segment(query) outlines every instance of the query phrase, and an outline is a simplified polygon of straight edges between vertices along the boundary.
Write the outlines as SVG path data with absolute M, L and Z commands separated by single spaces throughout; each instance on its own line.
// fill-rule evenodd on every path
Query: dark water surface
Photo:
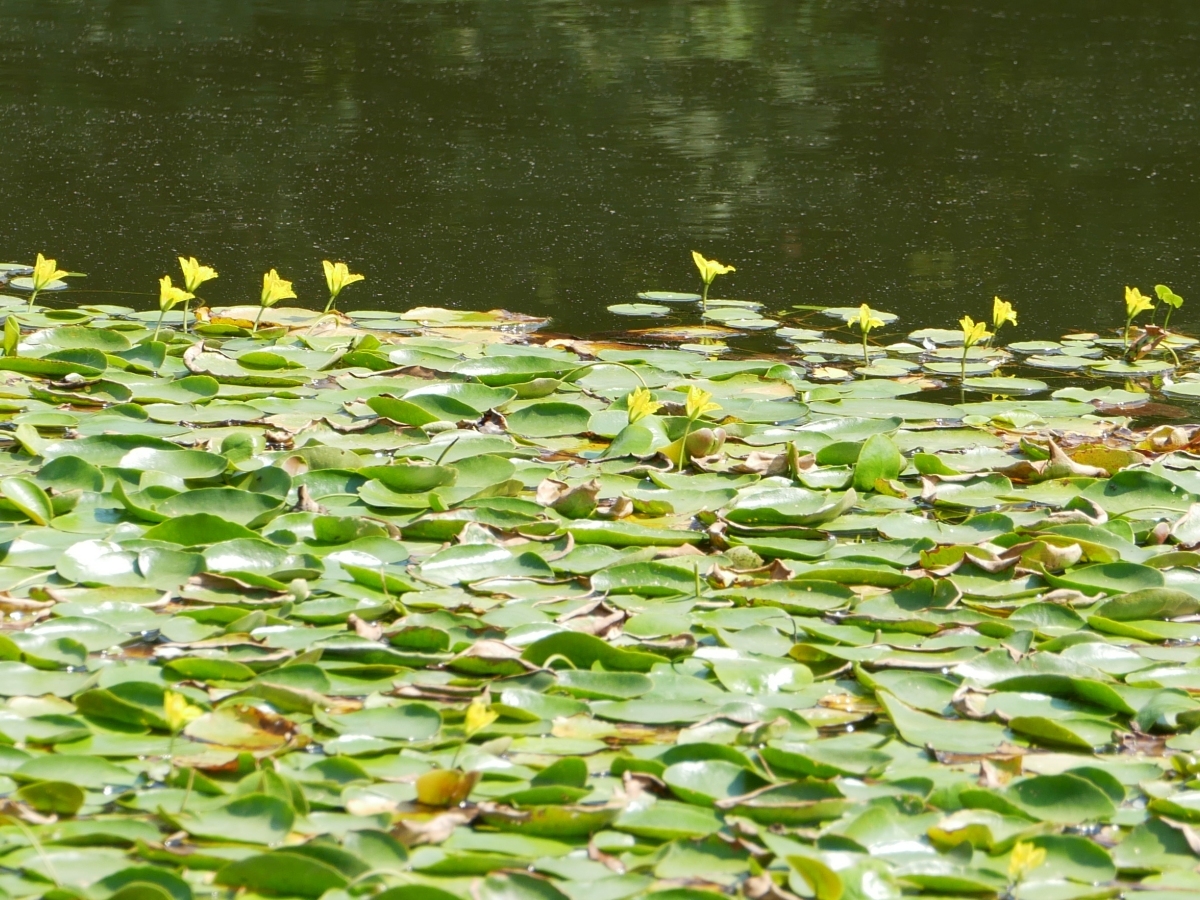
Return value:
M 343 295 L 349 307 L 502 307 L 555 317 L 558 329 L 585 332 L 635 325 L 604 310 L 644 289 L 695 290 L 691 248 L 737 266 L 721 293 L 766 301 L 770 311 L 798 302 L 874 306 L 899 313 L 910 326 L 949 324 L 962 313 L 985 314 L 996 291 L 1017 302 L 1024 338 L 1118 322 L 1123 284 L 1166 282 L 1191 300 L 1178 324 L 1200 327 L 1200 154 L 1200 4 L 1186 0 L 984 0 L 945 2 L 890 0 L 477 0 L 470 2 L 303 0 L 0 0 L 0 259 L 29 260 L 40 250 L 89 275 L 89 291 L 144 290 L 146 297 L 82 293 L 77 298 L 151 306 L 156 276 L 173 271 L 176 253 L 196 254 L 223 273 L 204 293 L 213 304 L 256 300 L 262 270 L 275 265 L 312 305 L 324 301 L 321 258 L 347 259 L 370 279 Z

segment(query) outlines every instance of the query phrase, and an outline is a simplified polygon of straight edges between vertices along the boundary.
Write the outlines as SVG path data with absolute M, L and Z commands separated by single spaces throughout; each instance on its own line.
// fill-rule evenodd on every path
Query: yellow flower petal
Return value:
M 959 321 L 963 332 L 964 351 L 990 336 L 986 329 L 986 323 L 982 322 L 977 323 L 969 316 L 965 316 Z
M 184 285 L 187 291 L 194 292 L 201 285 L 207 281 L 217 278 L 218 274 L 214 269 L 208 266 L 201 265 L 195 257 L 187 258 L 180 256 L 179 261 L 184 278 Z
M 342 262 L 334 263 L 325 259 L 322 263 L 328 288 L 332 298 L 336 298 L 345 287 L 351 284 L 365 279 L 364 275 L 350 273 L 347 264 Z
M 1147 296 L 1142 294 L 1138 288 L 1126 286 L 1125 291 L 1125 301 L 1127 318 L 1131 319 L 1142 312 L 1152 309 L 1154 305 L 1152 299 Z
M 710 285 L 716 276 L 730 273 L 736 271 L 735 267 L 725 265 L 715 260 L 709 260 L 697 251 L 692 252 L 693 259 L 701 275 L 702 280 L 705 285 Z
M 292 289 L 292 283 L 281 278 L 274 268 L 263 275 L 263 288 L 260 302 L 262 306 L 270 308 L 283 299 L 295 299 L 296 295 Z
M 490 709 L 490 705 L 481 698 L 477 697 L 468 706 L 465 717 L 465 732 L 469 736 L 488 726 L 498 718 L 498 713 Z
M 1027 842 L 1019 842 L 1014 846 L 1010 856 L 1008 872 L 1010 879 L 1014 881 L 1020 881 L 1028 874 L 1043 864 L 1046 858 L 1046 852 L 1045 848 L 1035 847 Z
M 693 385 L 689 387 L 686 397 L 686 415 L 694 420 L 705 413 L 721 409 L 720 405 L 712 401 L 712 394 Z
M 160 280 L 159 306 L 161 311 L 168 311 L 179 303 L 194 298 L 193 294 L 177 287 L 173 286 L 170 275 L 164 275 Z
M 627 398 L 628 422 L 632 424 L 657 412 L 660 407 L 659 403 L 653 399 L 652 393 L 646 388 L 639 387 L 630 393 Z
M 999 329 L 1005 322 L 1017 326 L 1017 315 L 1013 306 L 1009 303 L 996 296 L 994 298 L 992 323 L 994 328 Z
M 868 333 L 875 327 L 881 327 L 885 324 L 865 302 L 860 307 L 858 318 L 852 320 L 851 324 L 857 325 L 864 335 Z
M 56 259 L 47 259 L 39 252 L 34 268 L 32 279 L 35 291 L 41 291 L 56 280 L 66 277 L 69 273 L 56 267 Z
M 185 696 L 175 691 L 167 690 L 164 696 L 164 707 L 166 720 L 171 731 L 177 733 L 197 718 L 203 715 L 203 710 L 195 705 L 190 704 Z

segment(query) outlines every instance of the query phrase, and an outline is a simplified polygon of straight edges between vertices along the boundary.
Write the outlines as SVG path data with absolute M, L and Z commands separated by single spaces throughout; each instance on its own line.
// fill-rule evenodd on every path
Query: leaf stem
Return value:
M 189 775 L 184 796 L 181 801 L 180 807 L 178 812 L 183 813 L 185 809 L 194 785 L 195 767 L 190 765 L 189 770 Z
M 639 372 L 634 368 L 624 363 L 614 361 L 602 360 L 598 360 L 592 362 L 586 363 L 568 371 L 561 380 L 567 383 L 574 374 L 587 368 L 603 365 L 609 365 L 623 368 L 631 372 L 638 380 L 641 387 L 648 388 L 647 384 Z
M 689 417 L 682 437 L 680 441 L 680 450 L 678 467 L 678 471 L 682 472 L 685 465 L 688 460 L 687 440 L 690 434 L 691 429 L 695 421 L 695 418 Z
M 439 455 L 434 464 L 436 465 L 440 465 L 447 454 L 458 441 L 461 437 L 456 436 L 448 442 L 446 447 Z
M 178 736 L 178 732 L 173 730 L 169 742 L 167 755 L 170 766 L 166 780 L 169 785 L 175 770 L 174 749 L 175 743 Z
M 54 883 L 59 886 L 61 883 L 52 862 L 41 843 L 19 816 L 14 814 L 9 816 L 21 831 L 34 848 Z

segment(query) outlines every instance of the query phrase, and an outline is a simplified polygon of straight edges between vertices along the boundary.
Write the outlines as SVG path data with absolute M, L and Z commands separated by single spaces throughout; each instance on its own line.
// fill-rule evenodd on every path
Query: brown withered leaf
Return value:
M 327 511 L 313 499 L 307 485 L 303 484 L 298 488 L 297 495 L 297 502 L 293 509 L 297 512 L 306 512 L 319 514 L 323 514 Z
M 479 432 L 485 434 L 504 435 L 508 434 L 508 429 L 507 422 L 504 416 L 494 410 L 488 410 L 480 418 L 477 422 L 473 423 L 473 427 Z
M 1062 510 L 1056 510 L 1046 517 L 1044 523 L 1050 525 L 1079 524 L 1102 525 L 1108 521 L 1108 514 L 1093 501 L 1083 497 L 1077 497 L 1075 502 L 1081 502 L 1091 506 L 1092 514 L 1087 513 L 1080 509 Z
M 1143 434 L 1140 442 L 1135 445 L 1135 449 L 1160 453 L 1166 453 L 1187 448 L 1196 441 L 1200 426 L 1178 426 L 1162 425 Z
M 498 640 L 484 639 L 477 641 L 445 664 L 448 668 L 477 675 L 517 675 L 532 671 L 536 671 L 538 667 L 521 658 L 521 650 Z
M 1080 463 L 1068 456 L 1054 440 L 1050 439 L 1048 443 L 1049 459 L 1034 461 L 1023 460 L 996 471 L 1015 481 L 1026 483 L 1037 483 L 1043 481 L 1072 477 L 1107 477 L 1107 471 L 1099 467 Z
M 539 484 L 534 498 L 538 504 L 552 509 L 560 514 L 573 519 L 586 518 L 597 509 L 597 500 L 602 486 L 598 479 L 592 479 L 581 484 L 572 486 L 554 479 L 546 478 Z
M 786 581 L 791 580 L 795 574 L 782 560 L 774 559 L 762 572 L 768 580 L 775 581 Z
M 450 809 L 433 815 L 423 814 L 412 815 L 401 814 L 393 826 L 393 834 L 404 844 L 409 847 L 427 844 L 437 845 L 448 839 L 455 829 L 470 824 L 479 814 L 478 808 Z
M 760 451 L 753 451 L 741 461 L 730 467 L 729 471 L 737 473 L 749 473 L 767 476 L 777 476 L 789 474 L 789 465 L 788 454 L 784 452 L 773 454 Z
M 694 545 L 690 544 L 684 544 L 679 546 L 655 548 L 654 559 L 676 558 L 695 556 L 705 556 L 706 554 Z
M 55 823 L 59 818 L 54 814 L 41 814 L 24 804 L 8 798 L 0 799 L 0 816 L 9 816 L 34 825 L 47 825 Z
M 776 884 L 768 872 L 763 872 L 758 875 L 752 876 L 743 883 L 743 891 L 748 900 L 799 900 L 797 895 Z
M 377 641 L 381 640 L 384 630 L 381 624 L 373 622 L 366 622 L 355 614 L 351 613 L 347 618 L 347 625 L 354 630 L 357 636 L 373 641 Z
M 1194 854 L 1200 855 L 1200 835 L 1191 824 L 1181 821 L 1164 817 L 1160 817 L 1162 821 L 1179 831 L 1185 839 L 1191 851 Z
M 1023 756 L 998 756 L 994 757 L 986 757 L 980 760 L 979 785 L 991 789 L 999 789 L 1004 787 L 1015 778 L 1023 775 Z
M 623 622 L 628 615 L 626 611 L 619 609 L 600 616 L 586 616 L 572 619 L 567 623 L 567 627 L 574 631 L 600 636 L 604 635 L 611 629 Z M 601 608 L 606 610 L 607 606 Z
M 1044 541 L 1029 541 L 1013 545 L 1005 549 L 1001 555 L 1002 559 L 1017 561 L 1027 567 L 1036 564 L 1050 572 L 1061 571 L 1078 563 L 1083 557 L 1083 549 L 1077 542 L 1061 545 Z
M 595 515 L 600 518 L 613 520 L 627 517 L 633 514 L 634 510 L 632 501 L 624 495 L 599 502 L 595 511 Z
M 966 719 L 981 720 L 989 718 L 990 714 L 985 711 L 987 696 L 989 692 L 973 689 L 964 684 L 957 689 L 951 699 L 951 705 L 959 715 Z
M 593 861 L 600 863 L 618 875 L 624 875 L 626 870 L 623 864 L 615 857 L 607 854 L 600 850 L 594 843 L 594 839 L 590 839 L 588 845 L 588 858 Z

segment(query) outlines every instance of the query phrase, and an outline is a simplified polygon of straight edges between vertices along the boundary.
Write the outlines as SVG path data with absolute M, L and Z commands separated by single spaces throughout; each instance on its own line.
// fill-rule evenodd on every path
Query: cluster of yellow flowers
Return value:
M 160 310 L 159 327 L 161 327 L 162 315 L 180 303 L 184 302 L 183 331 L 187 330 L 187 303 L 195 297 L 195 291 L 204 283 L 218 277 L 218 273 L 211 267 L 200 264 L 195 257 L 186 258 L 181 256 L 179 260 L 184 279 L 184 288 L 173 286 L 170 275 L 164 275 L 160 280 L 159 306 Z M 256 331 L 263 312 L 283 300 L 297 298 L 290 281 L 284 279 L 272 268 L 264 274 L 259 313 L 253 326 Z M 329 312 L 341 292 L 346 286 L 365 279 L 364 275 L 350 273 L 346 263 L 324 260 L 322 264 L 330 296 L 324 311 Z
M 175 287 L 169 274 L 161 277 L 159 297 L 160 317 L 154 333 L 156 339 L 166 312 L 183 302 L 183 331 L 187 331 L 188 305 L 202 284 L 219 276 L 213 267 L 200 264 L 196 258 L 179 256 L 179 261 L 183 275 L 183 287 Z M 992 342 L 1002 326 L 1008 324 L 1017 325 L 1017 314 L 1012 304 L 996 296 L 993 304 L 991 333 L 984 322 L 976 322 L 971 316 L 964 316 L 959 323 L 963 333 L 963 366 L 970 348 L 983 341 Z M 264 311 L 285 299 L 297 299 L 291 282 L 280 277 L 275 268 L 264 273 L 259 313 L 253 325 L 256 331 Z M 353 283 L 364 280 L 364 275 L 351 273 L 346 263 L 324 260 L 322 264 L 330 296 L 323 312 L 329 313 L 343 289 Z M 58 269 L 56 261 L 39 253 L 32 274 L 32 292 L 29 304 L 31 310 L 40 291 L 47 289 L 57 280 L 79 274 Z M 1124 333 L 1127 347 L 1133 320 L 1142 312 L 1156 309 L 1155 300 L 1134 286 L 1125 288 L 1126 323 Z M 735 267 L 723 264 L 693 251 L 692 256 L 703 283 L 702 303 L 706 304 L 708 290 L 717 276 L 736 272 Z M 862 338 L 864 364 L 870 365 L 867 339 L 870 332 L 886 323 L 868 304 L 862 303 L 858 315 L 848 323 L 858 328 Z M 1183 299 L 1164 284 L 1154 287 L 1158 300 L 1168 310 L 1162 327 L 1167 327 L 1172 311 L 1182 306 Z M 631 421 L 652 414 L 656 408 L 647 391 L 645 397 L 639 396 L 630 408 Z
M 159 300 L 160 316 L 153 336 L 157 339 L 165 313 L 183 303 L 183 332 L 188 330 L 188 304 L 197 297 L 197 291 L 205 283 L 218 277 L 218 272 L 210 266 L 203 265 L 194 257 L 179 256 L 183 287 L 176 286 L 169 274 L 159 278 Z M 31 311 L 39 293 L 49 288 L 56 281 L 79 274 L 58 269 L 56 261 L 38 253 L 31 277 L 33 289 L 28 303 Z M 365 275 L 351 273 L 346 263 L 324 260 L 322 264 L 330 296 L 323 312 L 329 313 L 342 290 L 349 285 L 365 279 Z M 272 268 L 264 274 L 259 316 L 255 321 L 256 330 L 263 311 L 286 299 L 297 299 L 291 282 L 280 277 L 276 269 Z
M 1129 343 L 1129 333 L 1134 319 L 1143 312 L 1157 309 L 1157 305 L 1152 297 L 1143 294 L 1137 287 L 1125 286 L 1125 298 L 1126 320 L 1124 332 L 1124 340 L 1127 348 Z M 1164 284 L 1159 284 L 1154 287 L 1159 302 L 1168 309 L 1162 327 L 1166 328 L 1169 323 L 1171 313 L 1183 305 L 1183 297 L 1175 293 L 1171 288 Z

